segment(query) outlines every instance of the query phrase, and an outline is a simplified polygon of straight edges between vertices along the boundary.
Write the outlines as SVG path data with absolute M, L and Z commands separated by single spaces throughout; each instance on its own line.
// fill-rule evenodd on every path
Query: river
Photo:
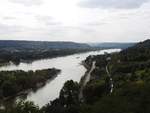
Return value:
M 21 63 L 18 65 L 11 64 L 6 66 L 1 67 L 0 70 L 22 70 L 26 71 L 31 70 L 44 69 L 56 67 L 55 68 L 61 69 L 61 73 L 54 79 L 48 82 L 47 83 L 44 87 L 40 88 L 36 91 L 31 91 L 27 96 L 26 100 L 32 101 L 36 104 L 41 107 L 46 104 L 55 99 L 59 96 L 59 93 L 64 83 L 68 80 L 73 80 L 79 82 L 81 78 L 84 74 L 86 71 L 86 70 L 82 64 L 81 66 L 81 61 L 85 60 L 89 55 L 93 55 L 104 54 L 104 52 L 108 52 L 108 53 L 121 51 L 119 50 L 121 49 L 109 49 L 107 50 L 95 51 L 78 54 L 71 55 L 67 56 L 54 58 L 48 59 L 44 59 L 35 61 L 29 64 L 27 63 Z

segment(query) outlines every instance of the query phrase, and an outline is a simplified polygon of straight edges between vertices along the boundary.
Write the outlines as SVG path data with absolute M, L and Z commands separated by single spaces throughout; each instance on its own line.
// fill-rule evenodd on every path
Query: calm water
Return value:
M 64 83 L 68 80 L 73 80 L 79 82 L 81 78 L 84 74 L 86 71 L 86 70 L 81 64 L 80 66 L 81 61 L 85 60 L 87 56 L 91 55 L 104 54 L 104 52 L 108 52 L 108 53 L 120 51 L 120 49 L 108 49 L 110 50 L 106 50 L 90 52 L 80 54 L 76 54 L 63 57 L 54 58 L 50 59 L 46 59 L 35 61 L 30 64 L 25 63 L 21 63 L 17 66 L 12 64 L 7 66 L 1 67 L 0 70 L 22 70 L 26 71 L 30 70 L 45 69 L 54 67 L 60 69 L 61 69 L 61 73 L 53 80 L 49 81 L 45 86 L 39 89 L 35 92 L 30 92 L 27 96 L 27 100 L 33 101 L 33 102 L 41 107 L 42 106 L 46 104 L 50 101 L 56 99 L 59 95 L 59 93 Z

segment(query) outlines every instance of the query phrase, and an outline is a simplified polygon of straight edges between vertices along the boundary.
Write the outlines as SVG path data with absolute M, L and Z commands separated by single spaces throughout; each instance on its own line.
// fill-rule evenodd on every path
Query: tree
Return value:
M 69 80 L 71 81 L 67 81 L 64 85 L 60 92 L 60 98 L 61 104 L 67 107 L 73 105 L 77 105 L 79 103 L 78 98 L 79 91 L 79 87 L 78 83 L 73 81 L 74 80 Z

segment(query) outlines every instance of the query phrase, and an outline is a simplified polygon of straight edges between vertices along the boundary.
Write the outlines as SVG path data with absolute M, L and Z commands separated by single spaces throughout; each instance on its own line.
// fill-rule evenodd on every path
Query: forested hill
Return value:
M 134 48 L 146 48 L 144 49 L 148 48 L 146 49 L 150 48 L 150 39 L 148 39 L 143 42 L 141 42 L 135 45 Z M 133 48 L 133 47 L 132 46 L 132 48 Z
M 80 43 L 60 41 L 26 41 L 10 40 L 0 40 L 0 50 L 5 50 L 12 51 L 28 49 L 29 50 L 40 50 L 57 49 L 79 49 L 96 48 L 106 49 L 109 48 L 120 48 L 124 49 L 132 46 L 136 44 L 134 43 Z
M 0 43 L 0 49 L 7 49 L 5 50 L 10 49 L 8 50 L 12 49 L 10 50 L 18 49 L 16 50 L 27 49 L 36 49 L 34 50 L 41 49 L 39 50 L 48 49 L 68 49 L 66 48 L 72 49 L 85 48 L 89 48 L 90 46 L 86 44 L 82 43 L 68 42 L 56 42 L 40 41 L 17 41 L 13 40 L 15 41 L 9 40 L 1 40 Z
M 87 58 L 86 61 L 87 64 L 90 64 L 91 61 L 96 61 L 96 65 L 97 67 L 92 73 L 92 79 L 87 85 L 84 90 L 85 103 L 83 104 L 87 104 L 85 108 L 85 105 L 81 107 L 83 111 L 82 113 L 150 113 L 150 108 L 149 110 L 150 102 L 150 40 L 148 39 L 133 46 L 123 50 L 119 53 L 108 54 L 104 55 L 99 55 Z
M 121 59 L 124 61 L 144 61 L 142 60 L 146 61 L 149 60 L 150 56 L 150 39 L 149 39 L 147 40 L 146 40 L 137 44 L 134 46 L 126 49 L 122 51 L 121 50 L 120 56 L 121 54 Z

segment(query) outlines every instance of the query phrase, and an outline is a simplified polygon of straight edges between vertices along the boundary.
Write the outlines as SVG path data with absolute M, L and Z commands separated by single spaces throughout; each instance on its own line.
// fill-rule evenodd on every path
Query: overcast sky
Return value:
M 139 41 L 150 38 L 150 0 L 0 0 L 0 40 L 37 40 L 60 41 L 66 41 L 87 42 L 122 42 Z

